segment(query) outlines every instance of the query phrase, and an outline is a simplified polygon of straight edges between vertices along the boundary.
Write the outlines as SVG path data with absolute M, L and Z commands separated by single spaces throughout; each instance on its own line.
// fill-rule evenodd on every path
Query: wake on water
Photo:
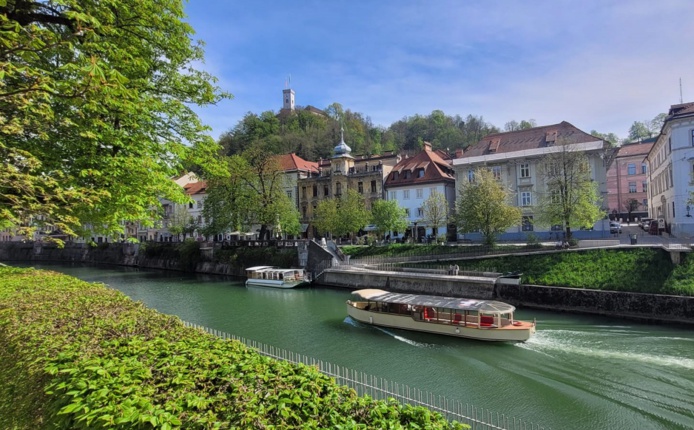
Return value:
M 435 347 L 438 345 L 420 342 L 419 342 L 400 336 L 385 329 L 377 326 L 371 326 L 374 328 L 390 336 L 396 340 L 403 342 L 416 347 L 429 348 Z M 362 324 L 348 316 L 344 319 L 344 322 L 355 327 L 365 327 L 366 325 Z
M 694 370 L 694 359 L 658 354 L 646 354 L 636 351 L 620 351 L 608 349 L 614 344 L 590 342 L 586 339 L 581 339 L 584 333 L 579 331 L 563 330 L 545 330 L 538 332 L 526 342 L 515 344 L 519 347 L 551 356 L 562 354 L 579 355 L 623 362 L 629 361 L 664 367 L 679 367 Z

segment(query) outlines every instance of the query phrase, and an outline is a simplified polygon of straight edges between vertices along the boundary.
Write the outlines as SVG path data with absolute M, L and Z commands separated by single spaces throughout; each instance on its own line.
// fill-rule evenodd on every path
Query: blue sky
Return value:
M 449 115 L 482 115 L 485 120 L 501 128 L 510 120 L 534 119 L 541 126 L 566 120 L 585 131 L 612 132 L 623 138 L 634 121 L 648 120 L 680 101 L 680 77 L 684 102 L 694 101 L 694 1 L 683 0 L 483 1 L 336 0 L 256 1 L 192 0 L 186 5 L 187 20 L 196 31 L 195 37 L 205 42 L 206 61 L 201 67 L 219 78 L 218 84 L 235 98 L 197 111 L 205 124 L 211 126 L 214 139 L 237 124 L 247 112 L 279 111 L 288 76 L 298 105 L 324 108 L 334 102 L 370 117 L 374 124 L 386 126 L 404 117 L 440 110 Z

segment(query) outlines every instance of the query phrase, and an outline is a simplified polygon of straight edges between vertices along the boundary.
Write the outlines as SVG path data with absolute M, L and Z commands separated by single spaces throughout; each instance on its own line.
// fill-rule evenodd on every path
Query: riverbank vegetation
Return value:
M 264 357 L 237 341 L 223 340 L 184 326 L 178 318 L 158 313 L 114 290 L 53 272 L 0 266 L 0 428 L 25 429 L 43 428 L 70 429 L 111 428 L 115 429 L 176 428 L 202 429 L 221 428 L 345 428 L 394 428 L 461 429 L 462 424 L 446 422 L 441 416 L 426 409 L 360 397 L 351 389 L 337 385 L 333 380 L 308 366 L 291 364 Z
M 573 252 L 556 252 L 531 254 L 523 253 L 477 258 L 478 255 L 484 255 L 488 252 L 503 253 L 504 247 L 462 246 L 458 247 L 431 245 L 391 245 L 378 247 L 343 247 L 343 252 L 352 256 L 352 258 L 430 255 L 438 260 L 443 255 L 450 254 L 451 258 L 443 262 L 415 263 L 408 264 L 421 267 L 448 264 L 457 264 L 463 271 L 512 272 L 523 272 L 521 282 L 528 284 L 661 294 L 694 296 L 694 256 L 683 253 L 681 265 L 674 265 L 665 251 L 650 248 L 584 250 Z M 454 255 L 468 254 L 469 258 L 453 260 Z M 523 250 L 523 247 L 507 245 L 507 250 Z

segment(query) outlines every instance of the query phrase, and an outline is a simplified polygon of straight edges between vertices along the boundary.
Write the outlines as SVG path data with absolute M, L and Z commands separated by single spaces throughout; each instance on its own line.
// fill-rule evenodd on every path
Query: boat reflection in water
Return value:
M 363 289 L 352 292 L 360 299 L 347 301 L 347 311 L 349 316 L 360 322 L 379 326 L 432 333 L 488 341 L 527 341 L 535 332 L 536 326 L 535 322 L 522 321 L 513 319 L 514 306 L 503 302 L 495 301 L 395 293 L 377 289 Z

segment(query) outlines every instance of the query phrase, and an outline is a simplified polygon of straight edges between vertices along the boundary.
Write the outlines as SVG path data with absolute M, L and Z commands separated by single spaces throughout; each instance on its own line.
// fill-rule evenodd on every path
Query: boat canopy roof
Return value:
M 412 294 L 394 293 L 378 289 L 360 289 L 352 292 L 363 299 L 374 301 L 428 307 L 434 307 L 450 309 L 454 310 L 473 311 L 492 314 L 506 314 L 514 311 L 515 307 L 509 304 L 497 301 L 444 297 L 428 295 L 418 295 Z
M 256 271 L 260 270 L 273 269 L 277 267 L 273 266 L 255 266 L 253 267 L 249 267 L 244 270 L 249 271 Z

